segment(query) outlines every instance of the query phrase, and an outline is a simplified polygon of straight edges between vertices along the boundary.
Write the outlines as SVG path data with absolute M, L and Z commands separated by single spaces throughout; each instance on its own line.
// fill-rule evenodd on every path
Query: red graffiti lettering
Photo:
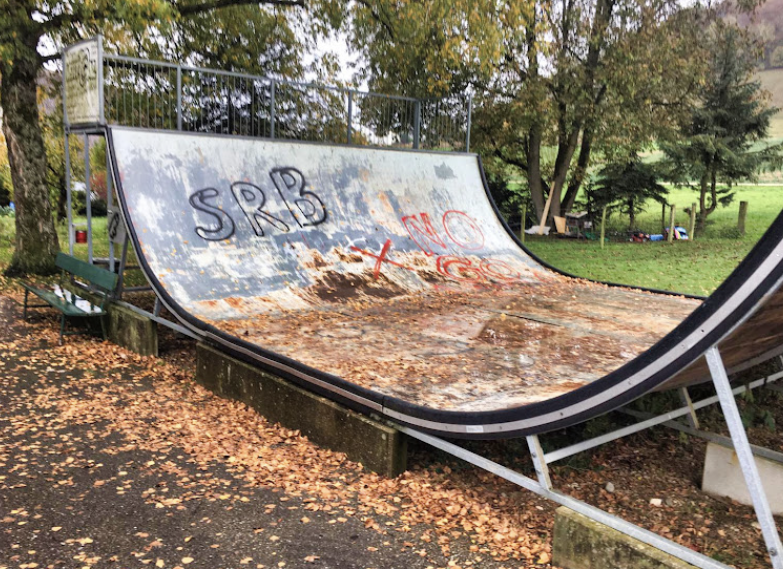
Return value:
M 475 267 L 470 260 L 462 257 L 452 256 L 439 256 L 436 263 L 438 272 L 444 275 L 459 281 L 476 282 L 484 280 L 484 277 L 479 267 Z
M 402 218 L 402 222 L 412 239 L 427 256 L 431 256 L 435 254 L 431 247 L 432 244 L 438 244 L 442 249 L 447 249 L 447 245 L 437 233 L 433 227 L 428 213 L 420 213 L 420 223 L 416 215 L 406 216 Z
M 449 210 L 443 216 L 442 222 L 445 230 L 451 240 L 460 247 L 467 250 L 478 250 L 484 247 L 485 239 L 484 235 L 477 223 L 464 212 L 456 210 Z
M 487 277 L 503 281 L 513 281 L 518 280 L 523 276 L 520 272 L 510 266 L 506 263 L 502 261 L 491 259 L 482 259 L 480 266 L 482 272 Z

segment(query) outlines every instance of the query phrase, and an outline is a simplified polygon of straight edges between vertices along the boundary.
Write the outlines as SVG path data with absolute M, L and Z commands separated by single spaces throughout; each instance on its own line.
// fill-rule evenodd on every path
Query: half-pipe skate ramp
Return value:
M 465 438 L 496 438 L 541 432 L 583 421 L 619 406 L 647 392 L 702 381 L 708 374 L 698 358 L 718 341 L 728 368 L 742 367 L 777 354 L 783 338 L 783 299 L 777 292 L 783 272 L 783 222 L 779 217 L 740 268 L 707 300 L 589 282 L 562 274 L 534 258 L 512 235 L 489 198 L 478 157 L 464 154 L 372 149 L 110 127 L 108 135 L 117 190 L 136 254 L 151 285 L 173 314 L 204 339 L 343 403 L 433 432 Z

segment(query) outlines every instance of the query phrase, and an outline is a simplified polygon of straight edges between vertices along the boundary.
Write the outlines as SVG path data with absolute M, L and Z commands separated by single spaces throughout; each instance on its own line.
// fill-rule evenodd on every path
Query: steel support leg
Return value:
M 707 351 L 705 355 L 724 415 L 734 446 L 753 504 L 771 560 L 774 569 L 783 569 L 783 562 L 781 542 L 749 443 L 721 356 L 717 347 L 713 346 Z
M 399 431 L 498 476 L 532 492 L 565 506 L 599 523 L 609 527 L 702 569 L 731 569 L 726 565 L 706 556 L 601 510 L 586 503 L 545 487 L 538 481 L 521 474 L 452 443 L 407 427 L 394 425 Z

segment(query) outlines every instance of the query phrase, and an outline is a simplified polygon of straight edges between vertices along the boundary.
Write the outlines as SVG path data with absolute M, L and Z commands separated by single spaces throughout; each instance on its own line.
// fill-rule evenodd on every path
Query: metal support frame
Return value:
M 650 417 L 640 422 L 597 437 L 580 442 L 545 454 L 545 461 L 549 464 L 603 444 L 635 433 L 657 425 L 662 425 L 691 413 L 691 407 L 683 407 L 661 415 Z M 778 372 L 769 376 L 735 388 L 731 392 L 736 395 L 764 386 L 783 378 L 783 372 Z M 692 410 L 697 410 L 719 402 L 719 397 L 715 395 L 692 403 Z M 630 415 L 634 413 L 630 411 L 622 410 Z
M 551 500 L 591 519 L 674 556 L 701 569 L 729 569 L 726 565 L 622 519 L 544 485 L 540 482 L 445 440 L 407 427 L 395 425 L 396 429 L 405 434 L 443 451 L 547 499 Z
M 176 95 L 177 99 L 176 104 L 177 130 L 182 130 L 182 123 L 183 119 L 182 112 L 182 69 L 181 65 L 177 65 L 176 70 L 176 79 L 177 91 Z
M 271 79 L 270 88 L 270 138 L 273 139 L 275 138 L 276 115 L 276 81 Z
M 111 158 L 107 148 L 106 155 L 106 172 L 107 206 L 107 210 L 111 212 L 113 205 L 113 196 Z M 108 242 L 109 246 L 109 256 L 108 263 L 110 272 L 114 272 L 115 268 L 115 252 L 114 241 L 107 231 Z
M 66 208 L 69 249 L 69 254 L 74 255 L 74 230 L 73 225 L 72 202 L 71 172 L 70 153 L 70 133 L 66 128 L 64 136 L 65 137 L 64 144 L 65 177 L 66 187 Z
M 353 90 L 349 90 L 347 97 L 347 144 L 351 145 L 352 141 L 352 127 L 353 105 Z
M 713 346 L 707 350 L 705 356 L 719 400 L 734 446 L 735 451 L 749 491 L 754 508 L 774 569 L 783 569 L 783 548 L 760 477 L 749 443 L 721 356 L 717 347 Z
M 675 420 L 671 420 L 661 424 L 661 425 L 695 437 L 721 445 L 733 449 L 733 442 L 731 438 L 712 432 L 694 428 Z M 783 453 L 775 451 L 771 449 L 751 444 L 750 447 L 754 455 L 778 463 L 783 464 Z M 652 415 L 629 409 L 622 409 L 621 412 L 639 419 L 646 419 L 652 417 Z M 770 384 L 769 388 L 778 387 Z
M 126 266 L 128 249 L 129 247 L 129 237 L 126 233 L 126 237 L 123 244 L 119 267 L 118 276 L 118 281 L 116 289 L 116 298 L 121 299 L 124 291 L 124 274 Z
M 470 140 L 471 130 L 472 116 L 473 102 L 473 98 L 472 94 L 468 94 L 468 107 L 466 125 L 466 145 L 465 152 L 470 152 Z
M 531 435 L 526 437 L 536 475 L 533 479 L 440 438 L 404 426 L 394 425 L 401 432 L 553 501 L 587 517 L 702 569 L 727 569 L 726 565 L 574 498 L 557 491 L 552 485 L 548 464 L 569 456 L 656 425 L 663 425 L 734 448 L 737 453 L 771 560 L 773 569 L 783 569 L 782 549 L 779 537 L 753 456 L 755 455 L 783 463 L 783 453 L 749 444 L 734 397 L 744 392 L 761 387 L 780 388 L 772 383 L 783 378 L 783 371 L 732 389 L 717 348 L 712 346 L 705 354 L 717 394 L 693 403 L 686 389 L 679 391 L 685 406 L 669 413 L 657 416 L 626 409 L 620 411 L 644 420 L 634 425 L 548 453 L 543 452 L 539 436 Z M 679 417 L 685 417 L 698 423 L 695 410 L 720 402 L 732 438 L 703 431 L 675 420 Z
M 421 100 L 416 100 L 414 107 L 415 111 L 414 120 L 414 133 L 413 148 L 418 150 L 420 146 L 421 128 Z
M 159 316 L 159 307 L 153 314 L 127 302 L 119 300 L 115 300 L 114 303 L 120 306 L 128 309 L 136 313 L 152 320 L 192 339 L 196 340 L 200 340 L 201 338 L 188 329 L 176 323 Z
M 90 159 L 89 136 L 86 132 L 83 136 L 84 142 L 84 157 L 85 179 L 85 195 L 87 226 L 88 262 L 92 264 L 93 260 L 93 246 L 92 223 L 92 207 L 91 209 L 92 194 L 90 178 L 91 174 L 90 169 Z

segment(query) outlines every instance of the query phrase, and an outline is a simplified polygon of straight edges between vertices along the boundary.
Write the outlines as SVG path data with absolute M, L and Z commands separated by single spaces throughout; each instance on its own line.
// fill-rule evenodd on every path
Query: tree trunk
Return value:
M 537 123 L 531 127 L 526 146 L 526 158 L 528 165 L 527 177 L 532 200 L 536 211 L 536 217 L 543 225 L 546 221 L 541 219 L 543 214 L 545 198 L 544 197 L 544 184 L 541 175 L 541 149 L 542 139 L 541 126 Z
M 58 192 L 57 215 L 57 221 L 60 222 L 67 218 L 67 198 L 66 177 L 63 169 L 63 174 L 58 177 Z
M 706 198 L 709 187 L 709 171 L 706 171 L 702 176 L 700 180 L 699 210 L 698 227 L 699 233 L 703 232 L 706 225 L 706 220 L 708 213 L 708 209 L 706 203 Z
M 16 210 L 15 223 L 16 229 L 15 248 L 11 263 L 4 273 L 10 276 L 30 273 L 39 274 L 50 274 L 55 271 L 54 261 L 59 248 L 45 176 L 47 171 L 45 150 L 38 112 L 36 76 L 38 62 L 20 56 L 11 67 L 3 66 L 2 101 L 4 114 L 3 129 L 5 135 L 13 185 Z
M 563 210 L 566 214 L 571 211 L 577 196 L 588 170 L 591 154 L 593 133 L 591 128 L 585 127 L 582 133 L 582 139 L 576 169 L 569 184 L 565 195 L 563 199 Z

